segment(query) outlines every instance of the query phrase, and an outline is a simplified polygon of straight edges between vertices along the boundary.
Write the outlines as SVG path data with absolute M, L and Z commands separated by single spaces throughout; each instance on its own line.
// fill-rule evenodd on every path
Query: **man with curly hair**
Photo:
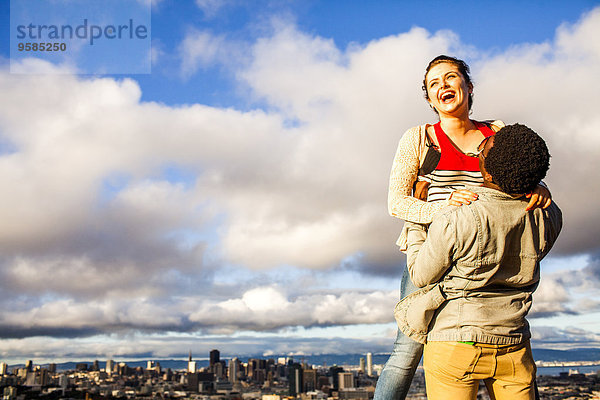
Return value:
M 484 186 L 493 188 L 515 196 L 520 196 L 524 193 L 530 193 L 545 176 L 549 166 L 550 155 L 543 139 L 527 126 L 520 124 L 515 124 L 504 127 L 495 135 L 489 137 L 480 144 L 477 154 L 482 174 L 487 171 L 489 180 L 484 179 Z
M 479 200 L 460 207 L 452 207 L 442 211 L 434 218 L 427 232 L 415 226 L 409 229 L 409 242 L 415 247 L 409 251 L 408 267 L 413 283 L 421 289 L 401 301 L 396 308 L 395 315 L 401 330 L 408 336 L 425 344 L 424 363 L 428 399 L 476 399 L 480 379 L 484 380 L 491 397 L 497 399 L 534 399 L 535 364 L 532 357 L 529 341 L 531 335 L 526 316 L 532 304 L 532 295 L 539 282 L 539 262 L 549 251 L 557 238 L 562 226 L 562 213 L 553 201 L 546 209 L 525 210 L 526 196 L 544 177 L 549 167 L 549 152 L 543 139 L 525 125 L 508 125 L 481 143 L 476 154 L 484 181 L 483 186 L 467 188 L 478 194 Z

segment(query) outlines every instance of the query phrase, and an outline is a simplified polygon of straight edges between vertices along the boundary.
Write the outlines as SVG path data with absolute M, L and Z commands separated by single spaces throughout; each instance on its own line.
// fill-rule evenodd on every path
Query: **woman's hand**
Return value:
M 478 200 L 478 195 L 475 193 L 465 189 L 460 189 L 452 192 L 448 200 L 448 204 L 455 206 L 467 205 L 474 201 Z
M 539 185 L 530 193 L 526 195 L 526 198 L 529 198 L 530 200 L 526 208 L 527 211 L 532 210 L 538 208 L 547 208 L 552 203 L 551 194 L 549 190 L 545 186 Z

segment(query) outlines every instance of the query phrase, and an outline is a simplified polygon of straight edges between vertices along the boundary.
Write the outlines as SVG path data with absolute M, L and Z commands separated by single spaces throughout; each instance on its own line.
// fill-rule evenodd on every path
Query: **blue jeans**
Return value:
M 377 382 L 373 400 L 404 400 L 409 390 L 413 378 L 423 352 L 423 345 L 407 337 L 399 330 L 398 331 L 392 352 Z M 417 289 L 412 282 L 407 268 L 405 266 L 402 277 L 400 292 L 400 297 L 403 298 Z

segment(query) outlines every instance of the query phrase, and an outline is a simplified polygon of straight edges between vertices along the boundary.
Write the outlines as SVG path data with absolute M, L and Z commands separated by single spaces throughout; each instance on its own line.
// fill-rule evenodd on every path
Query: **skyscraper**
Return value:
M 234 383 L 238 381 L 239 361 L 237 357 L 235 357 L 230 360 L 229 365 L 228 373 L 230 382 Z
M 4 375 L 7 374 L 8 365 L 6 363 L 2 362 L 1 364 L 0 362 L 0 375 Z
M 339 389 L 339 373 L 344 371 L 345 370 L 341 367 L 335 365 L 331 367 L 330 368 L 330 374 L 332 378 L 333 387 L 334 391 Z
M 61 374 L 59 378 L 59 385 L 64 391 L 69 385 L 69 379 L 67 374 Z M 112 360 L 108 360 L 111 361 L 112 363 Z
M 359 371 L 364 373 L 365 371 L 365 358 L 363 357 L 361 357 L 359 361 Z
M 342 389 L 354 388 L 354 377 L 352 372 L 339 372 L 338 377 L 339 387 L 340 391 Z
M 312 369 L 303 369 L 303 392 L 308 392 L 313 391 L 317 389 L 317 371 L 311 368 Z
M 369 376 L 373 376 L 373 370 L 372 357 L 372 353 L 370 352 L 369 351 L 366 355 L 367 371 L 367 375 Z
M 45 369 L 40 369 L 38 373 L 36 378 L 37 382 L 38 383 L 42 386 L 47 386 L 49 381 L 49 374 L 47 370 Z
M 105 372 L 110 375 L 111 374 L 114 372 L 114 361 L 110 359 L 106 362 Z
M 196 362 L 192 360 L 192 356 L 191 349 L 189 353 L 188 366 L 188 372 L 191 373 L 196 373 Z
M 302 367 L 300 363 L 294 363 L 288 366 L 289 391 L 289 396 L 295 396 L 301 393 L 303 388 L 303 376 Z
M 215 350 L 210 351 L 209 356 L 209 366 L 212 367 L 216 364 L 220 362 L 220 354 L 219 350 L 213 349 Z

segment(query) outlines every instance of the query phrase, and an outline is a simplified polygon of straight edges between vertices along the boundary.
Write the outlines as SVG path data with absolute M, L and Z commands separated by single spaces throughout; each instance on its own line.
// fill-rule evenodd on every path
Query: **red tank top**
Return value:
M 479 170 L 478 158 L 467 156 L 455 147 L 442 129 L 440 121 L 434 125 L 435 132 L 440 149 L 441 156 L 436 169 L 441 170 L 467 171 L 478 172 Z M 477 128 L 486 138 L 494 134 L 494 131 L 484 124 L 476 121 L 473 121 Z

